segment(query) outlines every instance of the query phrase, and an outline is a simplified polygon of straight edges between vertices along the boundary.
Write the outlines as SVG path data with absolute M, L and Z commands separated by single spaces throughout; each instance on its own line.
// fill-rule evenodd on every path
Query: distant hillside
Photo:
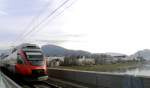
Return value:
M 0 54 L 3 53 L 3 50 L 0 50 Z
M 149 49 L 145 49 L 143 50 L 138 51 L 132 56 L 137 57 L 142 57 L 143 59 L 150 60 L 150 50 Z
M 0 54 L 3 53 L 5 53 L 9 51 L 10 50 L 0 50 Z
M 109 52 L 104 53 L 107 55 L 114 56 L 128 56 L 125 54 L 119 53 Z
M 90 52 L 79 50 L 72 50 L 66 49 L 62 47 L 54 45 L 43 45 L 45 46 L 41 46 L 43 47 L 41 48 L 43 52 L 46 56 L 72 56 L 70 55 L 79 56 L 79 55 L 82 56 L 89 56 L 92 54 Z
M 45 45 L 41 47 L 42 51 L 43 52 L 45 56 L 73 56 L 71 55 L 76 56 L 87 56 L 87 57 L 95 55 L 104 54 L 112 56 L 121 56 L 123 55 L 128 56 L 124 54 L 110 52 L 104 53 L 93 53 L 93 54 L 89 52 L 81 50 L 72 50 L 64 48 L 59 46 L 53 45 Z M 150 49 L 146 49 L 138 51 L 136 53 L 128 57 L 131 58 L 139 58 L 140 57 L 146 60 L 150 60 Z M 6 52 L 10 51 L 8 50 L 0 50 L 0 54 Z

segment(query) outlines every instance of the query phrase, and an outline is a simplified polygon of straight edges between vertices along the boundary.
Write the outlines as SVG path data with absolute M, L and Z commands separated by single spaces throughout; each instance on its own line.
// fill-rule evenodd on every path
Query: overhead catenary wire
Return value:
M 65 8 L 63 8 L 65 9 L 60 12 L 55 16 L 43 25 L 43 26 L 39 27 L 39 29 L 42 28 L 47 25 L 48 25 L 48 23 L 60 15 L 67 9 L 73 5 L 77 0 L 73 0 L 70 4 L 71 5 L 69 5 Z M 40 31 L 41 30 L 35 30 L 34 34 L 35 33 L 36 33 Z M 37 39 L 36 41 L 38 41 Z M 62 41 L 61 39 L 60 41 Z
M 33 30 L 31 30 L 27 33 L 26 34 L 22 39 L 21 37 L 22 41 L 24 39 L 34 31 L 41 25 L 46 21 L 47 21 L 47 19 L 53 15 L 62 7 L 68 2 L 71 0 L 65 0 L 63 3 L 54 10 L 41 21 L 35 26 L 31 29 Z
M 18 36 L 15 41 L 12 42 L 15 43 L 21 39 L 25 34 L 28 30 L 28 28 L 29 30 L 32 26 L 40 16 L 42 12 L 44 12 L 45 9 L 49 7 L 50 3 L 46 4 L 40 11 L 39 14 L 36 15 L 36 16 L 32 18 L 31 22 L 24 28 Z

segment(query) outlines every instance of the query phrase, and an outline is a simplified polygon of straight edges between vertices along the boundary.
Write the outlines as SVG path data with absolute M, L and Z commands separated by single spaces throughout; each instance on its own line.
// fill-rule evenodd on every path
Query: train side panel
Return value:
M 16 55 L 17 57 L 17 52 L 13 52 L 15 53 L 12 53 L 2 61 L 4 67 L 11 71 L 15 73 L 16 72 L 15 68 L 16 62 L 17 64 Z

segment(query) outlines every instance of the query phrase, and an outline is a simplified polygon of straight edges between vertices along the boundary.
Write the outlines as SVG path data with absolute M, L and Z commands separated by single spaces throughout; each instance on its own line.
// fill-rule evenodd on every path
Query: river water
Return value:
M 138 76 L 136 75 L 143 76 L 150 76 L 150 63 L 148 64 L 143 64 L 138 67 L 133 69 L 129 69 L 125 71 L 121 72 L 116 72 L 114 73 L 124 74 Z

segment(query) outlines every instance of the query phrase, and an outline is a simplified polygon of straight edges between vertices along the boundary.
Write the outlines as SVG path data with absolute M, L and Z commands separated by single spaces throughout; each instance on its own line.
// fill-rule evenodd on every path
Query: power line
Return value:
M 33 27 L 31 31 L 30 31 L 25 35 L 23 39 L 24 39 L 35 30 L 42 24 L 50 17 L 54 14 L 62 7 L 68 2 L 71 0 L 67 0 L 65 1 L 59 6 L 54 10 L 47 16 L 39 23 L 34 27 Z
M 16 39 L 13 43 L 17 42 L 17 41 L 23 37 L 27 31 L 27 28 L 28 30 L 31 26 L 32 28 L 33 23 L 35 23 L 38 18 L 39 18 L 41 14 L 45 9 L 46 8 L 48 8 L 50 3 L 46 4 L 40 11 L 39 14 L 32 18 L 31 22 L 22 30 L 24 31 L 21 31 L 21 33 Z
M 71 2 L 71 4 L 65 8 L 65 9 L 60 12 L 53 18 L 46 23 L 41 27 L 39 28 L 44 28 L 42 27 L 48 24 L 48 23 L 60 15 L 67 9 L 73 5 L 77 0 L 73 0 L 75 1 Z M 41 30 L 37 30 L 33 33 L 36 33 L 40 31 Z

